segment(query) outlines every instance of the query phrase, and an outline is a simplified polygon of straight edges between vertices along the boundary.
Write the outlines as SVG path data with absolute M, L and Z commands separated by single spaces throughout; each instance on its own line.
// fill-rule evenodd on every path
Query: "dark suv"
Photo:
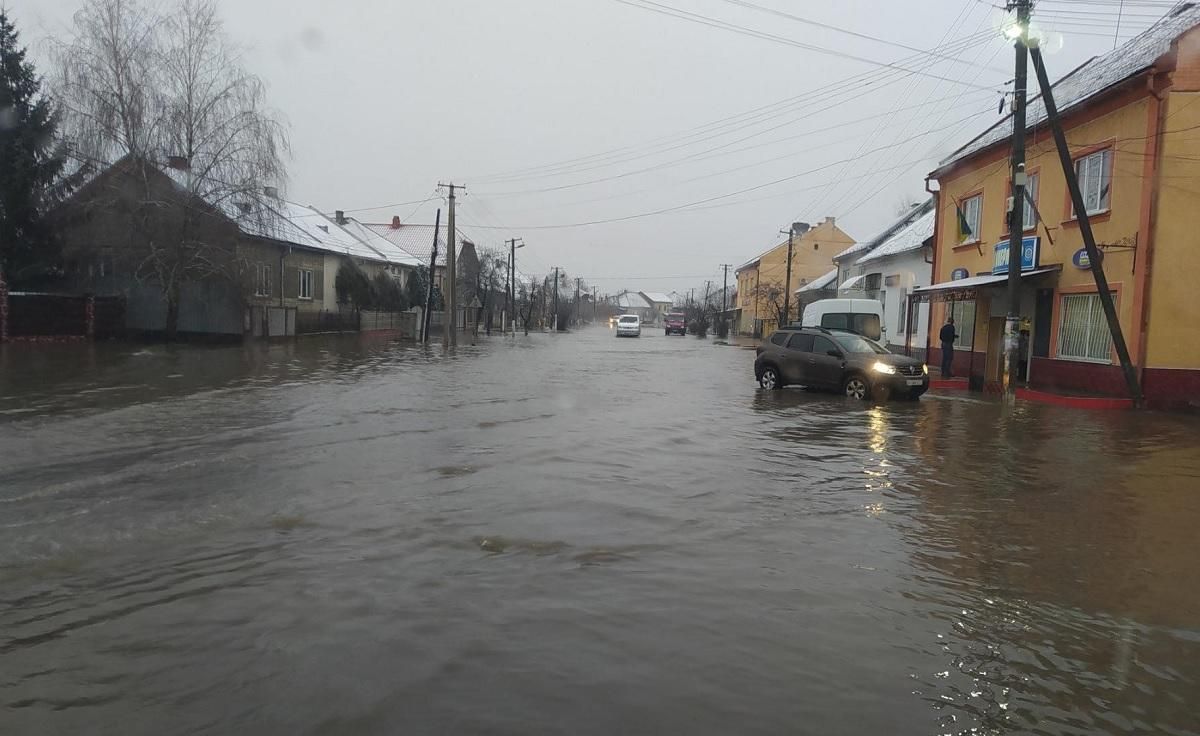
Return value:
M 778 330 L 757 349 L 757 357 L 754 366 L 756 379 L 764 389 L 778 389 L 792 383 L 807 387 L 837 390 L 852 398 L 885 400 L 893 395 L 916 399 L 927 391 L 929 384 L 928 367 L 919 360 L 892 353 L 875 342 L 856 333 L 813 327 L 793 328 Z

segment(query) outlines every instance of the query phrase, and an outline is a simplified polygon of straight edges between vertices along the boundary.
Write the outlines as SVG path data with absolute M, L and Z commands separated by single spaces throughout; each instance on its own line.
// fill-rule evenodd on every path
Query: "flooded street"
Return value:
M 406 344 L 331 338 L 268 346 L 188 347 L 93 345 L 8 348 L 0 356 L 0 734 L 37 734 L 892 734 L 1200 734 L 1200 420 L 1179 415 L 1094 413 L 1021 403 L 1015 411 L 963 394 L 873 406 L 800 390 L 764 393 L 752 382 L 753 351 L 648 330 L 639 340 L 618 340 L 604 327 L 573 334 L 484 339 L 452 356 Z

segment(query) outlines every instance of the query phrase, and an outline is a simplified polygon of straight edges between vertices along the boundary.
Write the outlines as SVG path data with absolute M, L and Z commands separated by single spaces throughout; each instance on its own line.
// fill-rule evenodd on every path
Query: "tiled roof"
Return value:
M 856 261 L 859 264 L 890 256 L 896 255 L 919 249 L 928 240 L 933 236 L 936 217 L 936 210 L 932 206 L 927 208 L 926 213 L 912 222 L 905 228 L 896 233 L 877 247 Z
M 402 250 L 418 259 L 420 263 L 429 266 L 434 234 L 434 225 L 416 224 L 401 224 L 396 227 L 388 223 L 364 223 L 364 226 Z M 445 266 L 447 224 L 443 222 L 438 230 L 438 266 Z M 462 242 L 468 239 L 458 232 L 458 250 L 461 250 Z
M 352 218 L 348 218 L 341 227 L 374 250 L 378 252 L 390 263 L 414 267 L 422 264 L 417 257 L 401 248 L 366 225 Z
M 1158 59 L 1169 51 L 1172 44 L 1179 35 L 1200 23 L 1200 4 L 1180 3 L 1177 7 L 1145 31 L 1103 56 L 1094 57 L 1052 85 L 1055 101 L 1060 112 L 1064 112 L 1151 67 Z M 1006 140 L 1011 136 L 1012 122 L 1011 116 L 1007 116 L 941 162 L 943 167 Z M 1045 122 L 1047 114 L 1040 96 L 1030 101 L 1027 110 L 1027 124 L 1030 129 Z M 1031 64 L 1030 74 L 1031 85 L 1036 83 Z
M 933 209 L 934 203 L 933 198 L 929 198 L 923 203 L 913 207 L 882 231 L 871 238 L 857 243 L 833 257 L 835 262 L 844 260 L 850 256 L 871 251 L 880 246 L 898 233 L 905 229 L 915 221 Z

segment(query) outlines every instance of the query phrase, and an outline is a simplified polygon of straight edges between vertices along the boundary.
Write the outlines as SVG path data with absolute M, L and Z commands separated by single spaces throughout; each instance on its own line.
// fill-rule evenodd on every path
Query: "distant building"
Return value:
M 855 240 L 838 227 L 834 217 L 827 217 L 824 221 L 798 235 L 793 236 L 790 283 L 786 285 L 788 242 L 785 236 L 778 244 L 737 268 L 736 273 L 737 308 L 740 312 L 735 329 L 740 334 L 767 334 L 777 326 L 785 290 L 792 292 L 825 274 L 830 268 L 832 256 L 855 244 Z M 790 319 L 795 320 L 799 314 L 797 305 L 793 302 L 790 306 Z
M 622 291 L 616 296 L 615 303 L 620 313 L 637 315 L 644 322 L 652 321 L 656 306 L 639 292 Z
M 674 301 L 670 295 L 657 292 L 647 292 L 643 291 L 638 293 L 645 301 L 651 305 L 650 318 L 645 320 L 655 325 L 661 325 L 664 321 L 666 314 L 672 310 Z

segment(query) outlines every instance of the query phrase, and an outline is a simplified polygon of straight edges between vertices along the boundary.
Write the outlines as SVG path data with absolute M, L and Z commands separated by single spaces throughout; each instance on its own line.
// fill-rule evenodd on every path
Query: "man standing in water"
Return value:
M 948 378 L 952 377 L 952 364 L 954 352 L 954 343 L 958 336 L 955 330 L 954 321 L 954 317 L 949 317 L 946 324 L 942 327 L 939 335 L 941 344 L 942 357 L 941 366 L 941 374 L 943 378 Z

